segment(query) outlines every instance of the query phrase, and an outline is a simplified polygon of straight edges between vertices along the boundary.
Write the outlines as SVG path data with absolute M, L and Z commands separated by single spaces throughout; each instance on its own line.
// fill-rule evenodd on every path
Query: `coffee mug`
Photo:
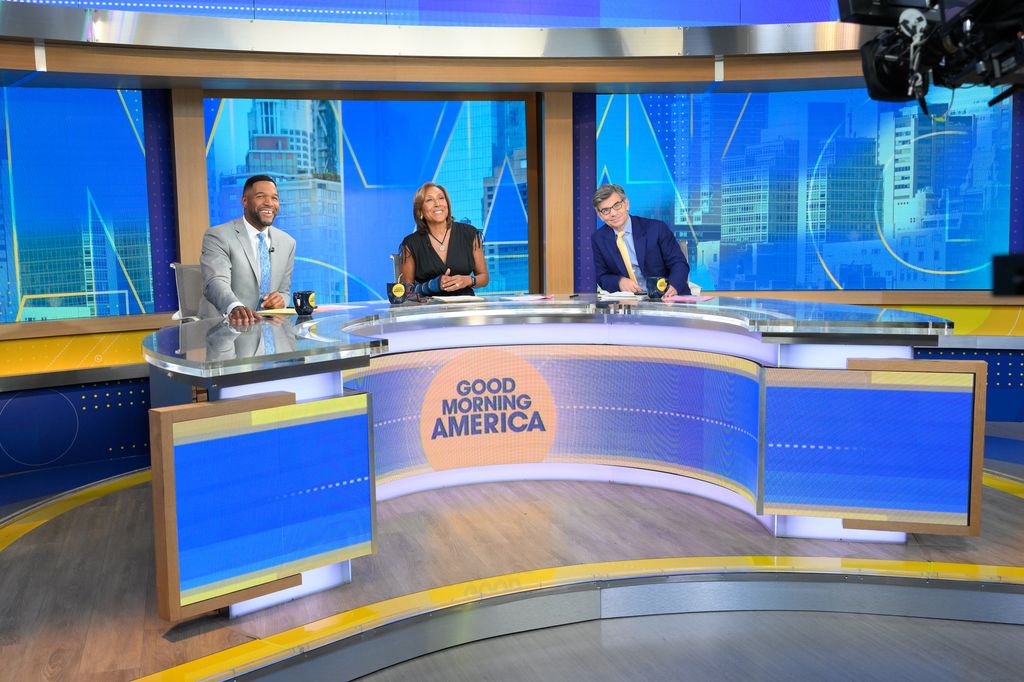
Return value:
M 410 285 L 402 282 L 390 282 L 386 284 L 388 299 L 391 304 L 400 304 L 405 302 L 410 292 Z
M 663 277 L 652 276 L 647 278 L 647 295 L 652 300 L 659 300 L 664 296 L 668 286 L 667 280 Z
M 315 292 L 306 290 L 307 291 L 296 291 L 292 293 L 293 306 L 297 314 L 301 316 L 306 316 L 311 315 L 316 307 L 315 296 Z

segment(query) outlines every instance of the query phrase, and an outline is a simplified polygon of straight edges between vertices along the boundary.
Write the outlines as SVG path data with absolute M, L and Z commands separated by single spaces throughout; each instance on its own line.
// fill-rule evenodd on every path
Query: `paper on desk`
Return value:
M 485 301 L 488 299 L 484 296 L 466 295 L 454 295 L 450 296 L 436 296 L 431 298 L 431 301 L 440 303 L 473 302 Z
M 662 300 L 666 302 L 695 303 L 708 301 L 715 297 L 711 296 L 700 296 L 684 295 L 686 296 L 676 295 L 678 296 L 664 297 Z
M 274 309 L 261 309 L 255 312 L 259 315 L 296 315 L 294 308 L 276 308 Z
M 597 295 L 599 300 L 635 300 L 639 297 L 646 295 L 644 294 L 635 294 L 631 292 L 623 291 L 619 291 L 617 292 L 601 292 Z

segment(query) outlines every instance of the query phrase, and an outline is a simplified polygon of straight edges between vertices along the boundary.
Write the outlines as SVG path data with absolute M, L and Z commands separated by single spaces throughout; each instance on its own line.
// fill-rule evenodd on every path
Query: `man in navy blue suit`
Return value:
M 593 205 L 605 224 L 591 236 L 598 287 L 610 292 L 622 291 L 646 293 L 646 277 L 664 277 L 669 284 L 664 296 L 689 295 L 688 277 L 689 267 L 672 232 L 664 222 L 629 215 L 629 201 L 622 187 L 615 184 L 605 184 L 598 188 L 593 197 Z

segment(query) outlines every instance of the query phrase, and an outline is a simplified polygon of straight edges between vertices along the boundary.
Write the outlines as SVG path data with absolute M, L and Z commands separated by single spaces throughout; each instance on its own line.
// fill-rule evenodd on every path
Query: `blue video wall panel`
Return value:
M 687 246 L 693 282 L 715 290 L 988 289 L 991 283 L 990 257 L 1009 248 L 1012 102 L 988 107 L 993 91 L 982 87 L 933 92 L 929 99 L 930 117 L 916 105 L 873 102 L 862 89 L 792 92 L 608 95 L 597 97 L 597 180 L 621 184 L 630 196 L 631 213 L 665 220 Z
M 135 91 L 67 89 L 2 88 L 2 142 L 7 152 L 0 157 L 0 321 L 8 322 L 118 315 L 154 312 L 154 300 L 141 92 Z
M 841 381 L 829 370 L 777 370 L 766 389 L 764 476 L 764 512 L 847 517 L 860 513 L 890 521 L 967 524 L 970 503 L 974 400 L 971 375 L 934 375 L 929 381 L 927 373 L 846 372 Z
M 277 178 L 282 207 L 275 224 L 298 240 L 292 290 L 313 289 L 320 303 L 385 299 L 385 282 L 394 281 L 392 254 L 397 253 L 403 237 L 415 229 L 412 213 L 413 194 L 428 180 L 445 186 L 451 196 L 453 217 L 482 229 L 491 283 L 482 293 L 514 293 L 528 290 L 526 119 L 523 101 L 342 101 L 214 99 L 206 100 L 207 156 L 211 226 L 241 216 L 241 190 L 247 176 L 263 172 Z
M 183 3 L 177 0 L 153 0 L 143 3 L 126 3 L 120 0 L 12 0 L 69 7 L 155 12 L 190 16 L 370 24 L 560 27 L 692 26 L 834 21 L 838 19 L 837 4 L 831 0 L 808 0 L 796 3 L 785 0 L 723 0 L 713 3 L 687 2 L 666 2 L 659 0 L 495 0 L 488 3 L 469 0 L 225 0 Z
M 175 425 L 174 464 L 174 496 L 180 604 L 190 604 L 372 551 L 374 484 L 371 463 L 367 397 L 361 394 L 341 398 L 198 420 L 198 427 Z
M 376 400 L 374 414 L 375 464 L 379 484 L 426 472 L 487 465 L 536 465 L 553 464 L 614 465 L 687 475 L 724 486 L 754 502 L 757 487 L 759 399 L 758 368 L 754 363 L 713 354 L 678 350 L 539 345 L 418 352 L 375 358 L 369 369 L 345 372 L 346 386 L 378 396 L 404 395 L 403 400 Z

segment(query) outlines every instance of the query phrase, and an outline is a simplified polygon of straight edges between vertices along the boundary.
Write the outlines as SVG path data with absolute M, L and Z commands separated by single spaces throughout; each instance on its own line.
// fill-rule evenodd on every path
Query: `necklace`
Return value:
M 428 233 L 433 240 L 438 244 L 438 249 L 443 252 L 446 250 L 446 242 L 449 234 L 450 226 L 446 226 L 444 237 L 443 239 L 438 240 L 428 228 Z

